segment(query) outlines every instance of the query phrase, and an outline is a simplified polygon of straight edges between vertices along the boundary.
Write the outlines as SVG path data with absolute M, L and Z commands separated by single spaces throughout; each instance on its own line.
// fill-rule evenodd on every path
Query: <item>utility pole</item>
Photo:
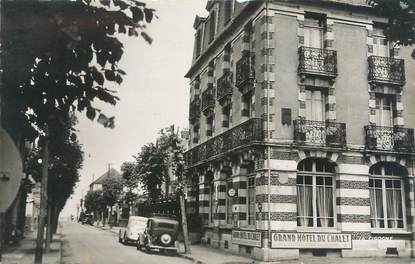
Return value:
M 48 204 L 47 203 L 47 194 L 48 178 L 49 156 L 49 135 L 48 126 L 46 123 L 44 143 L 43 145 L 42 166 L 41 192 L 40 211 L 38 222 L 38 227 L 36 244 L 35 257 L 35 264 L 42 264 L 43 252 L 44 232 L 46 216 Z

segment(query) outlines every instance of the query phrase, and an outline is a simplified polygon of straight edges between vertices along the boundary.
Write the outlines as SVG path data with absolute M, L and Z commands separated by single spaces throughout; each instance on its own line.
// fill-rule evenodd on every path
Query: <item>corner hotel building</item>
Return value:
M 296 0 L 240 1 L 207 1 L 208 17 L 196 16 L 194 23 L 195 35 L 193 62 L 186 76 L 190 81 L 189 117 L 190 135 L 189 149 L 186 153 L 187 168 L 191 176 L 188 195 L 189 218 L 202 221 L 200 241 L 214 247 L 266 261 L 297 258 L 306 255 L 337 255 L 343 257 L 368 257 L 392 255 L 402 257 L 412 257 L 414 249 L 414 182 L 413 178 L 415 107 L 415 62 L 411 57 L 412 47 L 403 47 L 387 41 L 383 33 L 388 19 L 380 17 L 362 0 Z

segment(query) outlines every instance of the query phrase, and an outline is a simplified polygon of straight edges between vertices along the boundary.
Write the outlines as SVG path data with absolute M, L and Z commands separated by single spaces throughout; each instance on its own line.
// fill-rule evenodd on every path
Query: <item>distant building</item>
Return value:
M 114 168 L 110 168 L 108 171 L 103 174 L 89 185 L 90 189 L 90 191 L 95 191 L 104 189 L 103 188 L 103 184 L 105 181 L 105 179 L 113 177 L 116 178 L 121 178 L 121 174 L 116 170 Z
M 336 255 L 344 257 L 396 255 L 401 257 L 413 255 L 415 228 L 413 164 L 414 155 L 415 97 L 415 63 L 411 56 L 412 47 L 401 47 L 386 40 L 384 31 L 388 19 L 378 16 L 365 0 L 299 0 L 227 1 L 208 1 L 206 8 L 210 15 L 204 18 L 197 16 L 194 22 L 195 34 L 193 62 L 186 76 L 190 79 L 189 121 L 190 145 L 185 157 L 192 181 L 188 195 L 188 212 L 202 219 L 202 241 L 214 247 L 266 261 L 295 258 L 305 255 Z

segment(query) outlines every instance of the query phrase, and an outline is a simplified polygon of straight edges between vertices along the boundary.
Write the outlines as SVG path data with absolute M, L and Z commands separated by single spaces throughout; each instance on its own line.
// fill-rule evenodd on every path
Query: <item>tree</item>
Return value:
M 121 178 L 113 177 L 109 177 L 105 178 L 102 185 L 103 187 L 103 200 L 105 205 L 108 206 L 114 206 L 117 202 L 121 195 L 123 190 L 123 181 Z
M 124 184 L 126 188 L 127 188 L 129 192 L 133 192 L 133 190 L 137 189 L 139 184 L 139 175 L 137 174 L 136 167 L 136 163 L 134 162 L 125 162 L 121 165 L 121 169 L 122 177 L 124 180 Z
M 101 190 L 96 190 L 94 191 L 88 191 L 85 197 L 84 206 L 85 204 L 86 212 L 89 213 L 94 213 L 95 217 L 104 211 L 106 207 L 105 203 L 103 199 L 103 191 Z
M 163 181 L 163 169 L 164 160 L 155 144 L 149 143 L 142 147 L 141 152 L 135 157 L 137 164 L 136 170 L 139 175 L 140 182 L 144 189 L 151 199 L 156 199 L 160 196 L 161 192 L 160 188 Z
M 415 0 L 368 0 L 368 4 L 374 8 L 378 15 L 388 18 L 388 22 L 385 29 L 385 34 L 388 40 L 392 41 L 400 45 L 409 46 L 415 44 Z M 414 49 L 411 56 L 415 59 L 415 51 Z
M 154 10 L 146 8 L 144 3 L 134 0 L 79 0 L 75 1 L 26 2 L 2 1 L 2 37 L 3 89 L 1 90 L 2 104 L 2 124 L 10 134 L 14 136 L 16 142 L 20 142 L 22 137 L 36 137 L 31 132 L 38 132 L 43 138 L 42 154 L 43 164 L 41 205 L 35 263 L 42 263 L 42 247 L 47 194 L 47 185 L 49 152 L 48 148 L 50 138 L 57 135 L 48 133 L 52 124 L 64 121 L 71 111 L 85 112 L 89 119 L 97 121 L 107 127 L 114 127 L 114 117 L 107 117 L 93 105 L 93 101 L 101 101 L 115 105 L 118 99 L 113 90 L 109 88 L 111 83 L 121 83 L 125 72 L 117 66 L 123 54 L 123 45 L 117 38 L 117 34 L 127 34 L 134 37 L 140 35 L 151 44 L 151 39 L 142 29 L 154 18 Z

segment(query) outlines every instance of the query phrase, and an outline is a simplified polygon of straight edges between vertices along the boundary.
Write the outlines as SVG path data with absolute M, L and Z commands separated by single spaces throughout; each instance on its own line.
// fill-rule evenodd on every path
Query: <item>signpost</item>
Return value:
M 19 189 L 21 182 L 23 178 L 23 169 L 21 157 L 19 151 L 12 140 L 8 134 L 4 129 L 0 128 L 0 262 L 1 260 L 1 254 L 2 250 L 4 217 L 6 211 L 11 205 L 15 199 Z

